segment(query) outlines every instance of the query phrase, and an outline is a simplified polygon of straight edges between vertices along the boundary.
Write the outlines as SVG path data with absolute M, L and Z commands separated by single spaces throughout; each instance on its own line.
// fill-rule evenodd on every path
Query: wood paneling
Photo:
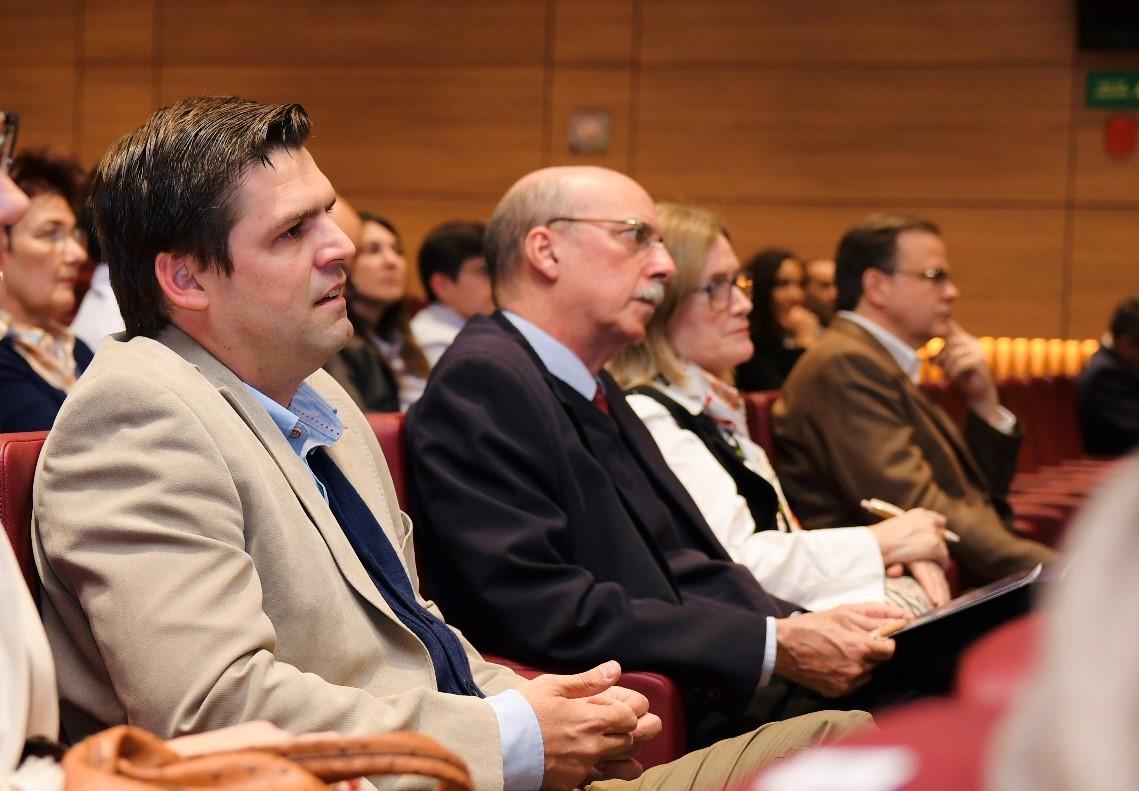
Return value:
M 459 0 L 193 0 L 0 0 L 0 104 L 23 114 L 22 146 L 74 151 L 90 166 L 110 141 L 137 125 L 154 106 L 197 93 L 234 93 L 268 101 L 301 101 L 315 119 L 311 148 L 325 172 L 355 202 L 388 212 L 402 226 L 412 260 L 424 231 L 449 216 L 484 216 L 519 175 L 549 163 L 591 163 L 633 173 L 656 197 L 720 206 L 732 225 L 743 256 L 768 243 L 787 243 L 805 255 L 829 252 L 842 231 L 872 209 L 897 208 L 926 213 L 943 224 L 964 294 L 957 313 L 973 332 L 994 334 L 1096 334 L 1117 298 L 1136 289 L 1139 216 L 1139 154 L 1117 160 L 1103 154 L 1103 112 L 1084 110 L 1083 81 L 1090 68 L 1136 69 L 1136 54 L 1076 55 L 1072 0 L 944 0 L 908 4 L 895 0 L 492 0 L 474 4 Z M 603 155 L 575 156 L 565 149 L 569 115 L 575 109 L 605 109 L 612 114 L 612 145 Z
M 18 144 L 21 149 L 49 147 L 70 153 L 76 151 L 76 111 L 77 101 L 76 70 L 70 67 L 24 66 L 5 65 L 0 71 L 0 96 L 3 108 L 20 114 L 21 122 Z
M 80 144 L 79 155 L 82 163 L 89 168 L 94 166 L 110 144 L 143 123 L 155 108 L 154 75 L 152 69 L 129 66 L 100 66 L 87 66 L 83 73 L 82 97 L 80 109 Z
M 553 27 L 553 58 L 557 64 L 596 64 L 600 63 L 629 64 L 633 57 L 635 0 L 554 0 Z
M 6 68 L 13 64 L 73 67 L 76 62 L 80 22 L 80 0 L 0 0 L 0 63 Z
M 314 130 L 310 148 L 328 176 L 347 194 L 383 190 L 414 194 L 499 194 L 522 173 L 542 165 L 542 71 L 536 68 L 370 69 L 337 70 L 278 68 L 274 69 L 172 68 L 162 72 L 160 94 L 163 102 L 202 93 L 231 93 L 269 102 L 301 102 L 313 118 Z
M 1073 219 L 1073 242 L 1068 333 L 1075 337 L 1097 337 L 1106 330 L 1112 311 L 1126 297 L 1139 293 L 1139 210 L 1076 210 Z
M 1060 68 L 1013 68 L 907 69 L 805 67 L 760 69 L 647 69 L 641 72 L 637 172 L 653 191 L 705 197 L 751 197 L 845 201 L 1061 201 L 1067 184 L 1069 72 Z
M 899 0 L 764 0 L 752 3 L 735 0 L 654 0 L 643 4 L 643 58 L 646 63 L 663 64 L 696 63 L 890 63 L 899 64 L 997 62 L 1068 62 L 1074 47 L 1074 14 L 1072 0 L 935 0 L 931 2 L 903 2 Z
M 145 62 L 149 65 L 155 54 L 155 30 L 156 0 L 87 0 L 84 4 L 83 29 L 83 56 L 87 61 L 112 62 Z
M 585 164 L 603 166 L 625 172 L 629 167 L 631 75 L 627 69 L 591 69 L 562 67 L 555 71 L 552 80 L 550 145 L 544 156 L 548 164 Z M 568 149 L 568 133 L 570 118 L 574 111 L 601 110 L 609 113 L 611 122 L 611 142 L 608 151 L 596 154 L 574 153 Z
M 163 56 L 170 65 L 243 65 L 309 67 L 434 67 L 452 65 L 538 65 L 544 61 L 546 4 L 529 0 L 486 0 L 476 3 L 459 0 L 386 0 L 377 3 L 358 0 L 240 0 L 195 0 L 191 2 L 162 1 Z

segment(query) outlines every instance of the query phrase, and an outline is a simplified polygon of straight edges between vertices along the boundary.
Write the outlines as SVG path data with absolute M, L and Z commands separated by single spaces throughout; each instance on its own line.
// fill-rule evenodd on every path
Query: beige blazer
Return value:
M 865 522 L 868 516 L 858 505 L 862 498 L 879 497 L 905 508 L 923 507 L 945 514 L 950 528 L 960 534 L 962 541 L 949 547 L 970 582 L 988 581 L 1028 566 L 1053 559 L 1055 554 L 1043 545 L 1017 537 L 1010 531 L 1011 512 L 1004 500 L 1015 467 L 1020 438 L 1003 435 L 971 414 L 964 436 L 941 409 L 924 396 L 880 343 L 854 322 L 838 317 L 795 366 L 772 412 L 780 479 L 804 527 L 824 527 Z
M 502 762 L 498 723 L 491 707 L 479 699 L 438 693 L 428 652 L 385 604 L 306 470 L 270 417 L 235 375 L 185 334 L 171 327 L 158 339 L 109 340 L 70 395 L 45 446 L 35 481 L 33 530 L 36 559 L 44 589 L 43 618 L 56 657 L 66 733 L 73 738 L 107 725 L 130 721 L 167 738 L 263 717 L 293 732 L 333 729 L 354 734 L 411 728 L 431 735 L 466 758 L 479 789 L 502 788 Z M 365 418 L 331 377 L 319 370 L 307 380 L 338 409 L 345 431 L 329 452 L 372 509 L 417 584 L 409 518 L 400 512 L 388 468 Z M 476 681 L 489 695 L 524 683 L 508 669 L 487 663 L 464 641 Z

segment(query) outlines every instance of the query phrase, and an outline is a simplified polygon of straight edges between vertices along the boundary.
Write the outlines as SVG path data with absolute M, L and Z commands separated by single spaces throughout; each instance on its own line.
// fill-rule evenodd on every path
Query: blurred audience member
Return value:
M 1139 446 L 1139 294 L 1122 302 L 1113 314 L 1106 343 L 1095 353 L 1077 379 L 1078 413 L 1085 452 L 1092 455 L 1112 457 L 1122 455 Z
M 484 226 L 480 223 L 455 221 L 438 226 L 429 233 L 421 245 L 418 260 L 420 278 L 430 303 L 411 318 L 410 327 L 415 339 L 431 365 L 435 364 L 452 342 L 466 321 L 473 315 L 489 315 L 495 311 L 483 247 Z
M 861 521 L 863 498 L 880 498 L 906 509 L 922 507 L 944 515 L 961 540 L 949 547 L 969 584 L 989 581 L 1055 557 L 1053 550 L 1015 535 L 1011 527 L 1013 514 L 1005 499 L 1015 468 L 1022 435 L 1014 415 L 1000 405 L 997 391 L 977 341 L 952 321 L 952 306 L 960 294 L 952 281 L 946 246 L 936 225 L 925 219 L 879 215 L 866 219 L 842 237 L 836 258 L 839 311 L 830 328 L 797 364 L 772 412 L 783 482 L 805 526 L 814 528 Z M 920 362 L 915 351 L 936 335 L 947 340 L 937 360 L 969 406 L 964 437 L 946 414 L 923 394 L 917 384 Z
M 355 331 L 354 338 L 324 366 L 345 388 L 362 410 L 389 412 L 406 410 L 422 394 L 429 368 L 427 360 L 410 332 L 406 288 L 406 264 L 398 231 L 387 219 L 366 212 L 360 214 L 363 226 L 349 278 L 349 316 Z
M 816 338 L 820 330 L 819 319 L 804 306 L 804 270 L 800 259 L 789 250 L 770 248 L 759 251 L 744 268 L 754 285 L 754 307 L 750 323 L 755 355 L 736 369 L 736 384 L 744 391 L 779 390 L 794 365 Z
M 1063 580 L 1050 593 L 1040 643 L 1040 659 L 994 743 L 987 788 L 998 791 L 1130 791 L 1139 787 L 1139 752 L 1134 747 L 1139 734 L 1139 640 L 1132 631 L 1139 608 L 1139 578 L 1135 574 L 1139 553 L 1139 457 L 1126 460 L 1088 504 L 1072 528 L 1064 553 L 1073 559 Z
M 807 262 L 804 267 L 805 278 L 803 283 L 804 305 L 816 315 L 823 327 L 828 327 L 836 311 L 837 291 L 835 283 L 835 262 L 829 259 L 814 259 Z
M 751 282 L 739 272 L 741 267 L 719 218 L 703 209 L 672 204 L 656 205 L 663 240 L 676 265 L 677 275 L 666 287 L 664 300 L 647 326 L 644 340 L 626 349 L 607 366 L 624 389 L 633 388 L 627 402 L 648 427 L 669 466 L 693 498 L 712 530 L 733 560 L 749 568 L 765 590 L 813 610 L 862 601 L 891 601 L 919 613 L 948 600 L 950 591 L 942 568 L 948 557 L 941 533 L 944 517 L 922 509 L 870 526 L 803 531 L 794 517 L 765 451 L 750 439 L 741 395 L 724 379 L 735 365 L 751 356 L 753 346 L 748 333 Z M 909 561 L 925 592 L 910 577 L 886 578 L 885 566 Z
M 50 428 L 67 393 L 92 358 L 91 350 L 59 321 L 74 308 L 74 290 L 80 265 L 86 260 L 86 253 L 79 240 L 74 209 L 82 193 L 83 172 L 76 162 L 40 153 L 25 153 L 15 158 L 10 175 L 15 183 L 31 200 L 25 215 L 8 226 L 2 286 L 0 290 L 0 432 L 42 430 Z

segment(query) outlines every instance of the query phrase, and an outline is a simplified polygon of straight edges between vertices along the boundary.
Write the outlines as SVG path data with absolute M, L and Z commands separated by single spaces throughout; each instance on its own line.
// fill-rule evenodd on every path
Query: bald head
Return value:
M 542 169 L 526 175 L 513 185 L 498 204 L 487 226 L 485 241 L 488 270 L 496 296 L 520 274 L 524 243 L 531 229 L 544 225 L 554 217 L 579 216 L 598 216 L 589 213 L 592 206 L 616 185 L 629 185 L 643 192 L 635 181 L 615 171 L 593 166 L 562 166 Z

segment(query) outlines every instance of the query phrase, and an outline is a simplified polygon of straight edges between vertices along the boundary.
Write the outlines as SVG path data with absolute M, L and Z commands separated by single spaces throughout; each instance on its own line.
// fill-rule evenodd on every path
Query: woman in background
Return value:
M 792 251 L 776 248 L 767 248 L 755 255 L 744 268 L 754 285 L 754 309 L 750 318 L 751 337 L 755 350 L 754 355 L 736 369 L 736 382 L 741 389 L 747 391 L 779 390 L 794 365 L 820 332 L 820 323 L 817 317 L 804 306 L 803 284 L 805 271 L 801 261 Z
M 362 410 L 385 412 L 404 411 L 422 395 L 429 369 L 428 362 L 411 335 L 408 324 L 410 319 L 405 290 L 407 268 L 398 231 L 390 221 L 371 213 L 361 212 L 360 216 L 363 222 L 362 241 L 349 274 L 349 317 L 355 329 L 354 338 L 325 367 L 347 391 Z
M 75 161 L 39 153 L 25 153 L 15 158 L 11 171 L 12 181 L 31 201 L 22 217 L 8 226 L 4 252 L 5 262 L 0 283 L 0 432 L 49 430 L 69 390 L 92 359 L 92 351 L 59 321 L 75 307 L 75 285 L 81 264 L 87 259 L 85 250 L 79 239 L 75 209 L 83 193 L 83 172 Z
M 943 569 L 948 554 L 942 537 L 945 517 L 920 508 L 872 526 L 803 531 L 797 523 L 764 450 L 750 439 L 740 393 L 726 381 L 735 365 L 753 354 L 748 322 L 750 284 L 717 217 L 704 209 L 663 203 L 656 208 L 663 238 L 678 271 L 666 288 L 664 300 L 648 324 L 645 339 L 621 353 L 608 367 L 628 394 L 628 403 L 647 425 L 668 464 L 694 500 L 712 530 L 733 560 L 749 568 L 766 591 L 815 611 L 848 603 L 889 601 L 919 613 L 950 598 Z M 906 563 L 914 577 L 887 578 L 886 568 Z

